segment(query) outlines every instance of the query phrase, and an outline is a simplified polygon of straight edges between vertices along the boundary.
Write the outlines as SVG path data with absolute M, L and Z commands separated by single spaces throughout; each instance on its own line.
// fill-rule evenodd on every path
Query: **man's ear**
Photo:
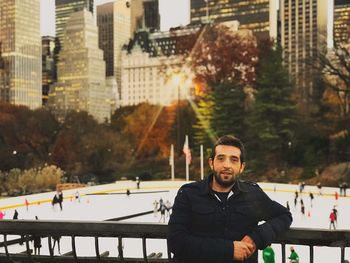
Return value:
M 209 167 L 210 165 L 211 170 L 213 170 L 213 162 L 212 158 L 209 158 L 208 161 Z
M 242 173 L 244 170 L 245 166 L 245 162 L 244 161 L 241 165 L 240 169 L 240 173 Z

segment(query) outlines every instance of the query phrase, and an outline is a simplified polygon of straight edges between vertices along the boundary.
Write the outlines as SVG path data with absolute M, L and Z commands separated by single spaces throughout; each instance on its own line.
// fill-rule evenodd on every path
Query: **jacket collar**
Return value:
M 212 193 L 213 191 L 211 187 L 211 185 L 213 178 L 213 172 L 211 172 L 206 179 L 201 182 L 201 187 L 200 191 L 202 195 L 206 195 Z M 246 186 L 242 180 L 236 179 L 235 183 L 232 188 L 231 191 L 232 191 L 237 194 L 238 194 L 241 192 L 248 192 L 248 190 Z

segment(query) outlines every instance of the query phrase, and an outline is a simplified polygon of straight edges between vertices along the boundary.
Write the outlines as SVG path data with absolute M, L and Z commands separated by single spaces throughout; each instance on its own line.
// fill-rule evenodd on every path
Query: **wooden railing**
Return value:
M 147 246 L 147 240 L 154 239 L 166 239 L 167 225 L 163 224 L 149 224 L 109 222 L 73 221 L 54 221 L 10 220 L 2 220 L 0 223 L 0 238 L 3 237 L 3 241 L 0 244 L 0 262 L 21 262 L 25 263 L 30 262 L 124 262 L 171 262 L 170 253 L 166 251 L 166 258 L 159 258 L 149 257 L 152 251 L 148 251 Z M 341 263 L 344 263 L 345 252 L 345 248 L 350 246 L 350 231 L 310 229 L 293 228 L 275 242 L 281 244 L 282 254 L 282 262 L 286 263 L 286 244 L 296 244 L 309 246 L 310 256 L 310 263 L 314 263 L 314 246 L 321 246 L 338 247 L 341 251 Z M 142 257 L 137 258 L 124 256 L 123 240 L 128 238 L 136 238 L 141 240 L 142 244 Z M 94 240 L 94 247 L 93 256 L 82 256 L 78 255 L 77 248 L 78 237 L 92 237 Z M 33 251 L 30 247 L 30 241 L 35 236 L 39 236 L 44 237 L 50 252 L 46 255 L 33 255 Z M 62 255 L 55 254 L 53 250 L 53 237 L 62 236 L 70 238 L 70 242 L 71 250 Z M 115 248 L 117 257 L 109 256 L 110 251 L 101 251 L 100 244 L 100 240 L 107 237 L 115 239 L 117 245 Z M 25 250 L 17 253 L 11 253 L 10 248 L 20 241 L 24 241 Z

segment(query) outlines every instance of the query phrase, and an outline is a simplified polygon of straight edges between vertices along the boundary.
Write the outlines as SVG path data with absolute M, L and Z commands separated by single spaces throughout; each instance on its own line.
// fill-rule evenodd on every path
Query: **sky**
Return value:
M 189 23 L 189 19 L 190 7 L 189 0 L 159 0 L 159 6 L 161 18 L 161 30 L 163 31 L 168 30 L 171 26 L 185 25 Z M 41 35 L 46 35 L 55 36 L 55 11 L 54 6 L 55 0 L 41 0 Z M 95 0 L 95 5 L 98 5 L 114 1 L 112 0 Z

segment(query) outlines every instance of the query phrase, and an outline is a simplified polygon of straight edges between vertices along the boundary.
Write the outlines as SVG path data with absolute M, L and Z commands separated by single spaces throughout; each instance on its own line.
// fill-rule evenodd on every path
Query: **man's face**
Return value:
M 214 173 L 213 183 L 216 184 L 220 187 L 228 187 L 232 186 L 235 181 L 236 177 L 242 172 L 243 172 L 245 164 L 241 162 L 240 155 L 241 157 L 241 152 L 239 148 L 233 146 L 223 145 L 218 145 L 215 149 L 215 155 L 214 159 L 209 159 L 209 164 Z

